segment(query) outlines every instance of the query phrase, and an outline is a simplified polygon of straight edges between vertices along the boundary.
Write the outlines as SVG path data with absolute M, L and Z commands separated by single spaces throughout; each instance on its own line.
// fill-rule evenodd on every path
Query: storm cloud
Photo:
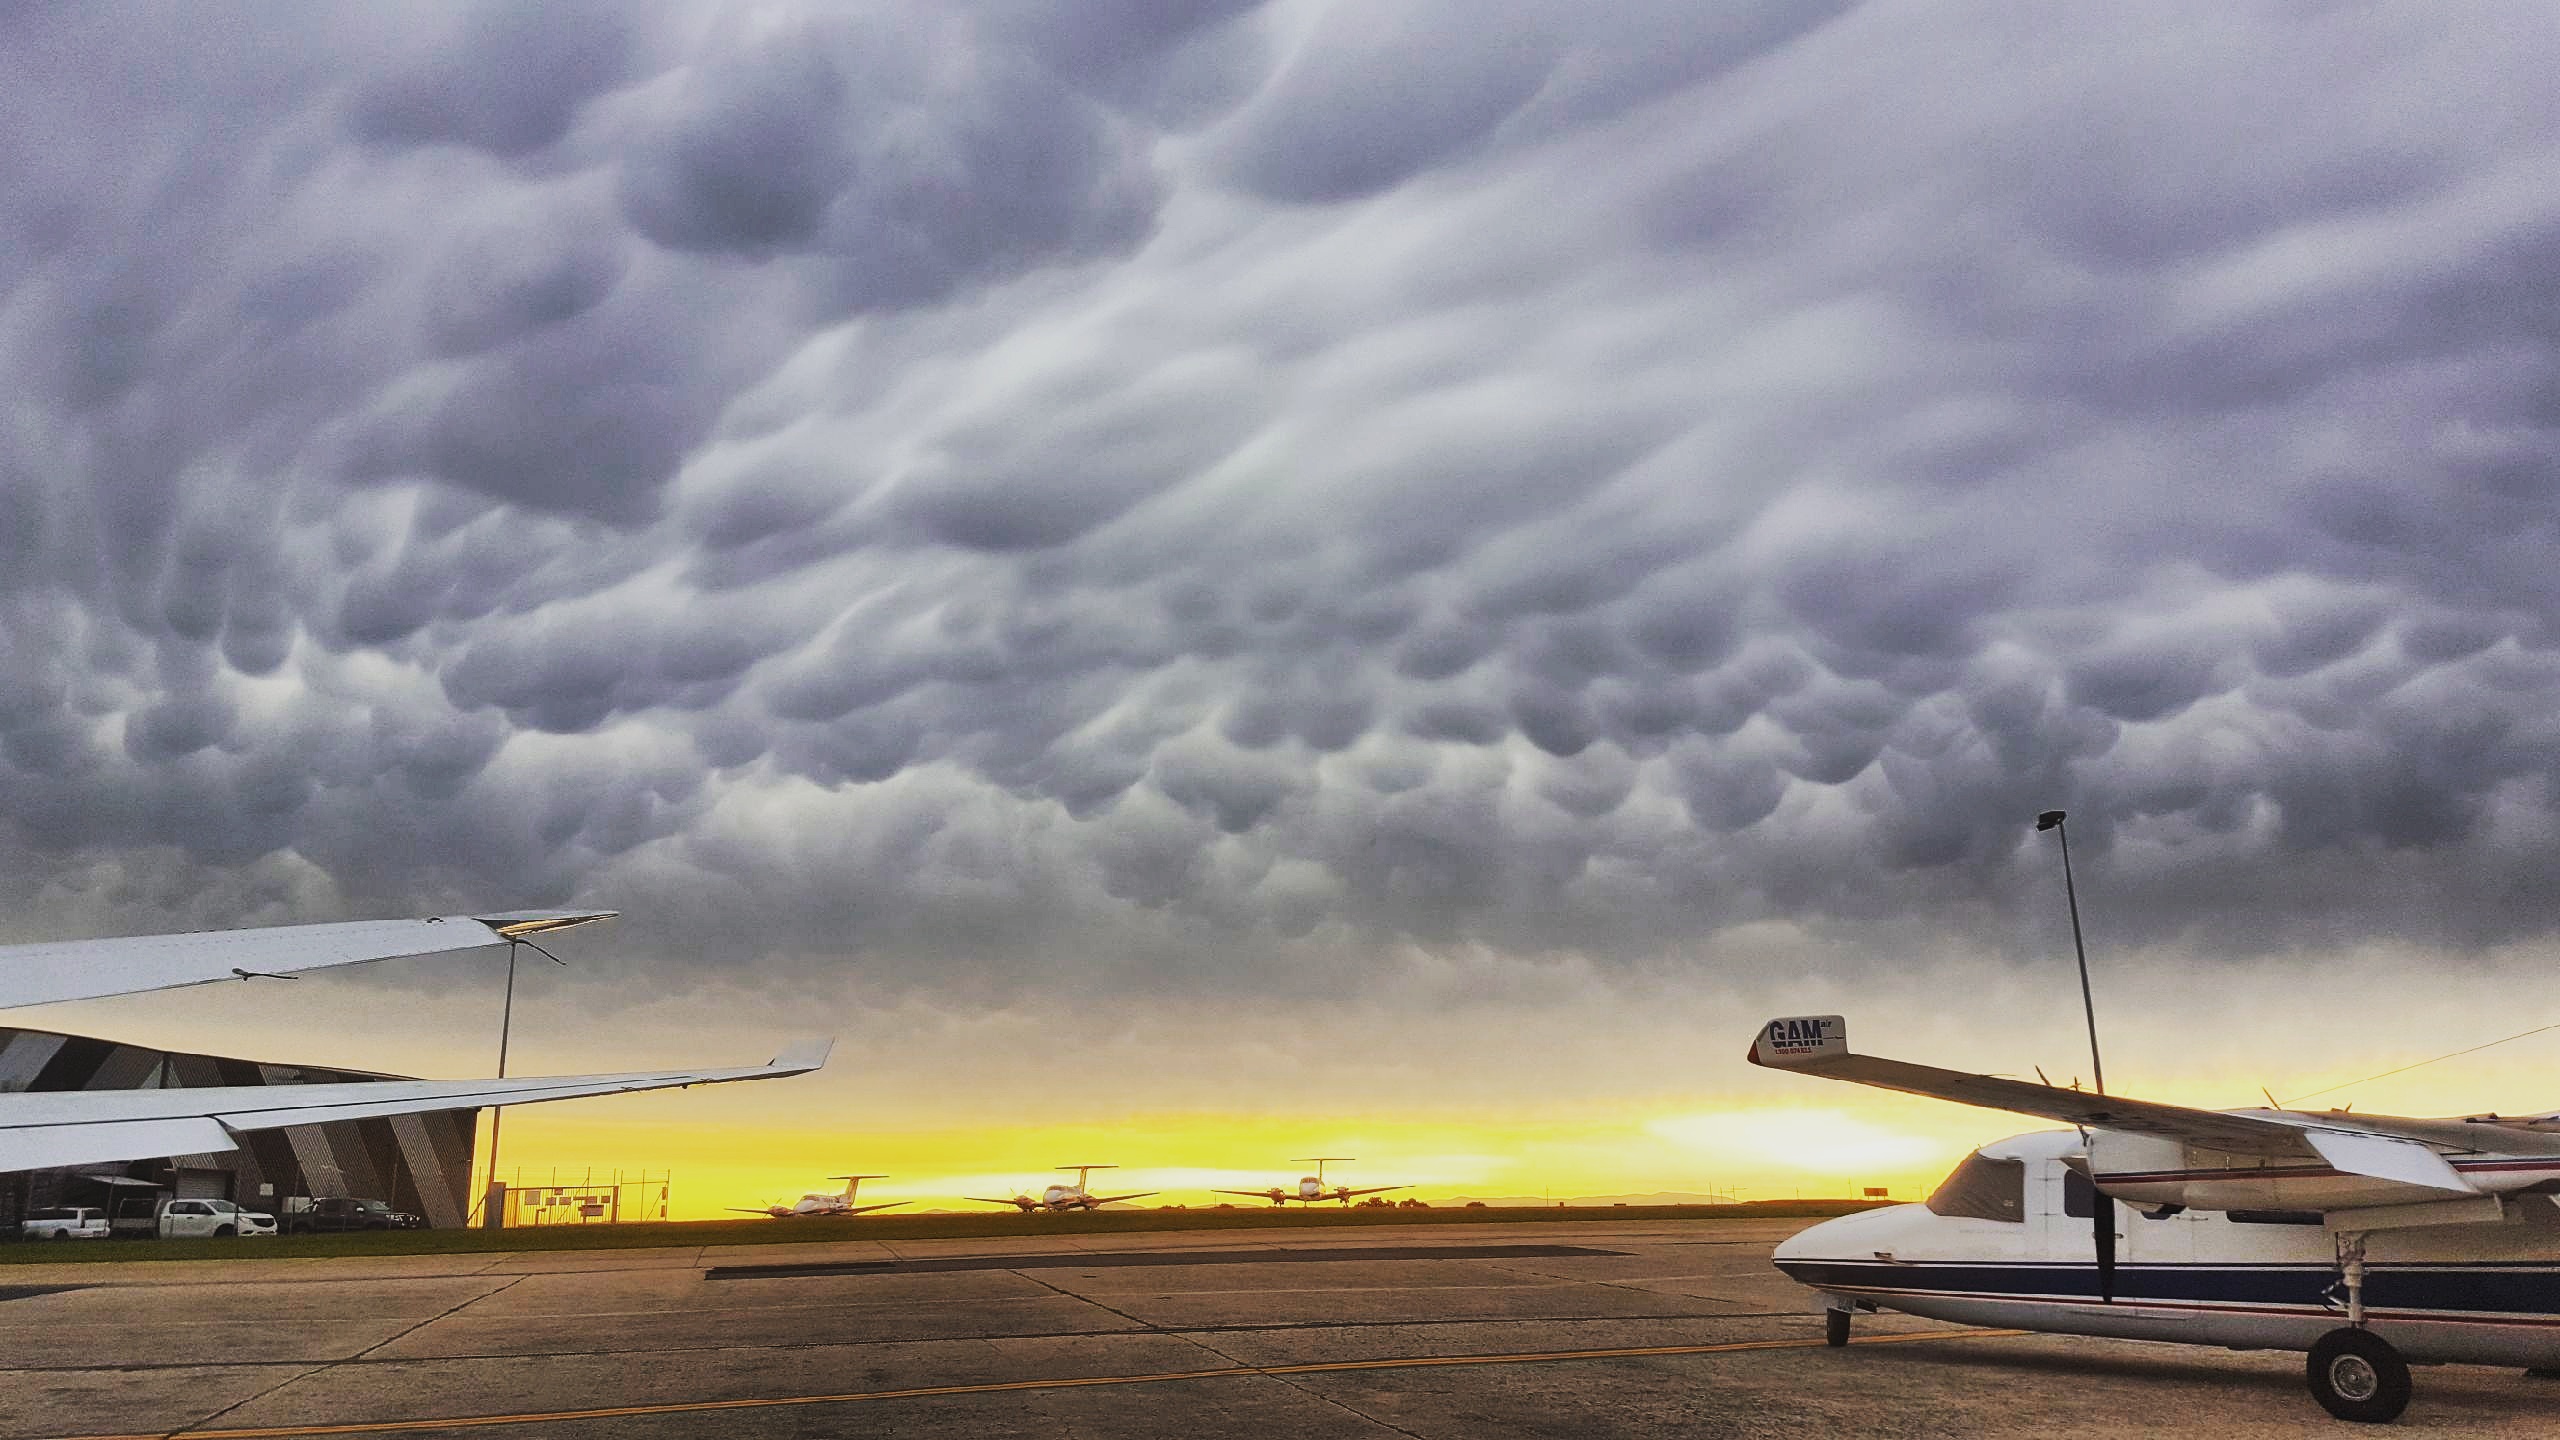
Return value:
M 2036 9 L 1905 4 L 882 3 L 851 6 L 22 8 L 0 27 L 0 897 L 25 938 L 110 916 L 134 928 L 581 901 L 648 914 L 630 949 L 766 973 L 829 969 L 952 992 L 1320 986 L 1449 947 L 1643 968 L 1776 921 L 1822 936 L 1848 976 L 1922 937 L 2000 957 L 2048 940 L 2054 858 L 2028 828 L 2039 809 L 2070 809 L 2082 887 L 2113 936 L 2234 959 L 2384 938 L 2469 949 L 2551 934 L 2560 854 L 2560 186 L 2560 36 L 2529 11 L 2408 5 Z

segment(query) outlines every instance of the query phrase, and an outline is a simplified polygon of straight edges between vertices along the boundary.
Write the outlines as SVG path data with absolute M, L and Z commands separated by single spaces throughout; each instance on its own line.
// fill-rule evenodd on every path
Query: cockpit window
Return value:
M 1977 1152 L 1967 1157 L 1928 1197 L 1926 1207 L 1941 1216 L 1978 1218 L 2020 1224 L 2024 1218 L 2024 1161 L 1991 1159 Z

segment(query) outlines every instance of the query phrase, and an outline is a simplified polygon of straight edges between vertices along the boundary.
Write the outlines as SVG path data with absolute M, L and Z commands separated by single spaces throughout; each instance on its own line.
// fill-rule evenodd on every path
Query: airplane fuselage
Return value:
M 1050 1185 L 1036 1196 L 1021 1192 L 1007 1199 L 989 1198 L 987 1203 L 1010 1204 L 1025 1214 L 1044 1212 L 1053 1213 L 1096 1210 L 1109 1202 L 1094 1197 L 1078 1187 L 1063 1185 Z
M 2023 1135 L 1978 1151 L 2017 1192 L 1970 1205 L 1932 1198 L 1952 1215 L 1916 1203 L 1865 1212 L 1812 1226 L 1779 1246 L 1773 1258 L 1780 1271 L 1823 1294 L 1826 1308 L 1883 1308 L 1948 1321 L 2065 1333 L 2299 1351 L 2346 1323 L 2338 1238 L 2316 1215 L 2294 1210 L 2193 1210 L 2161 1215 L 2098 1195 L 2063 1162 L 2081 1156 L 2081 1137 L 2068 1131 Z M 2413 1360 L 2533 1367 L 2560 1365 L 2560 1208 L 2547 1193 L 2468 1202 L 2492 1208 L 2494 1222 L 2379 1229 L 2365 1236 L 2365 1325 Z M 2089 1204 L 2111 1206 L 2117 1238 L 2110 1300 L 2102 1299 Z
M 1283 1206 L 1293 1201 L 1311 1204 L 1334 1198 L 1315 1177 L 1304 1177 L 1293 1190 L 1275 1185 L 1266 1190 L 1257 1192 L 1227 1191 L 1221 1193 L 1258 1195 L 1274 1205 Z

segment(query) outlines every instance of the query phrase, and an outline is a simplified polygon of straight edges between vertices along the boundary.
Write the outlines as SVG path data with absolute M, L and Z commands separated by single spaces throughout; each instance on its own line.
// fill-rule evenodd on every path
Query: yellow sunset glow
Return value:
M 1323 1154 L 1358 1157 L 1328 1167 L 1327 1180 L 1356 1186 L 1401 1184 L 1388 1198 L 1568 1198 L 1668 1191 L 1759 1199 L 1852 1195 L 1865 1186 L 1889 1186 L 1897 1198 L 1912 1198 L 1974 1143 L 2033 1124 L 1956 1112 L 1913 1127 L 1840 1109 L 1748 1109 L 1647 1116 L 1601 1107 L 1548 1112 L 1531 1119 L 1362 1115 L 1292 1118 L 1195 1112 L 1133 1113 L 1107 1126 L 1000 1125 L 842 1134 L 772 1126 L 682 1127 L 557 1107 L 514 1112 L 506 1123 L 501 1174 L 532 1185 L 614 1170 L 674 1170 L 673 1217 L 704 1218 L 835 1188 L 825 1177 L 857 1171 L 887 1175 L 863 1187 L 864 1198 L 912 1200 L 918 1208 L 973 1209 L 961 1196 L 1003 1197 L 1073 1178 L 1056 1167 L 1086 1163 L 1117 1165 L 1092 1177 L 1094 1193 L 1156 1191 L 1146 1204 L 1255 1203 L 1213 1191 L 1290 1186 L 1313 1168 L 1289 1157 Z
M 1647 1125 L 1648 1132 L 1724 1164 L 1792 1170 L 1811 1176 L 1846 1178 L 1904 1171 L 1934 1162 L 1943 1147 L 1929 1137 L 1893 1129 L 1836 1108 L 1712 1111 L 1660 1119 Z
M 1322 1154 L 1358 1157 L 1328 1168 L 1328 1180 L 1360 1185 L 1405 1184 L 1388 1198 L 1554 1198 L 1682 1192 L 1759 1200 L 1856 1195 L 1869 1186 L 1915 1200 L 1974 1145 L 2051 1125 L 2026 1117 L 1807 1081 L 1803 1099 L 1772 1102 L 1768 1094 L 1578 1101 L 1475 1112 L 1451 1105 L 1276 1113 L 1196 1109 L 1124 1109 L 1087 1124 L 995 1119 L 966 1110 L 824 1123 L 804 1112 L 748 1114 L 741 1095 L 712 1092 L 516 1110 L 507 1119 L 502 1166 L 530 1183 L 616 1169 L 674 1170 L 673 1217 L 702 1218 L 833 1188 L 825 1177 L 860 1170 L 890 1177 L 864 1184 L 864 1198 L 911 1200 L 916 1209 L 974 1210 L 961 1196 L 1006 1196 L 1072 1177 L 1053 1167 L 1084 1163 L 1117 1165 L 1092 1177 L 1095 1192 L 1158 1191 L 1143 1204 L 1256 1203 L 1212 1191 L 1290 1185 L 1312 1168 L 1289 1158 Z M 2349 1090 L 2337 1098 L 2369 1110 L 2414 1114 L 2465 1113 L 2536 1094 L 2547 1054 L 2523 1052 Z M 2214 1067 L 2191 1074 L 2138 1075 L 2129 1094 L 2214 1108 L 2248 1105 L 2262 1084 L 2287 1096 L 2343 1077 L 2316 1054 L 2256 1075 Z M 2369 1061 L 2375 1071 L 2395 1063 L 2388 1052 Z

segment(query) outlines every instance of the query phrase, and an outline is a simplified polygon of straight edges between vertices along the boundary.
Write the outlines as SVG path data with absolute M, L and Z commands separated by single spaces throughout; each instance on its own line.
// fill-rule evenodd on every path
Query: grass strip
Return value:
M 1318 1230 L 1461 1224 L 1527 1225 L 1679 1220 L 1828 1218 L 1872 1207 L 1860 1201 L 1782 1201 L 1731 1205 L 1386 1209 L 1122 1209 L 1050 1215 L 1006 1213 L 723 1220 L 543 1226 L 501 1231 L 478 1229 L 396 1231 L 248 1239 L 42 1242 L 0 1245 L 0 1265 L 343 1257 L 668 1248 L 878 1240 L 994 1238 L 1033 1235 L 1117 1235 L 1156 1232 L 1289 1229 Z

